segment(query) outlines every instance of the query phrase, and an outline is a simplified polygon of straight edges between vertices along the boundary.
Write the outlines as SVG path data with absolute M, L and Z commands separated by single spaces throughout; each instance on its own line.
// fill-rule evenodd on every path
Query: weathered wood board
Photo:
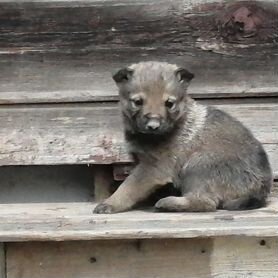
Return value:
M 196 78 L 189 91 L 194 97 L 269 96 L 278 96 L 277 70 L 278 60 L 277 36 L 278 32 L 278 5 L 275 0 L 259 1 L 224 1 L 201 0 L 195 1 L 185 0 L 169 1 L 165 0 L 139 1 L 125 0 L 44 1 L 0 1 L 0 52 L 1 56 L 0 63 L 0 103 L 76 102 L 81 101 L 109 100 L 117 98 L 117 92 L 110 73 L 125 65 L 143 60 L 157 60 L 177 63 L 188 68 L 196 73 Z
M 112 103 L 108 104 L 59 105 L 15 106 L 1 106 L 0 111 L 0 165 L 30 165 L 61 164 L 106 164 L 131 161 L 129 157 L 124 139 L 120 114 L 117 103 Z M 274 172 L 278 174 L 278 103 L 270 99 L 260 103 L 245 103 L 231 102 L 223 104 L 217 103 L 217 106 L 221 108 L 235 116 L 252 129 L 255 135 L 264 145 L 269 155 Z
M 173 1 L 163 0 L 142 0 L 138 1 L 128 0 L 107 0 L 47 1 L 43 0 L 35 1 L 12 1 L 0 1 L 1 9 L 0 17 L 4 19 L 0 29 L 1 33 L 2 45 L 8 48 L 22 46 L 17 51 L 32 50 L 36 51 L 45 48 L 46 52 L 60 47 L 77 48 L 98 46 L 111 48 L 130 47 L 167 47 L 171 46 L 182 49 L 185 44 L 201 40 L 214 43 L 216 39 L 222 39 L 226 42 L 244 45 L 249 44 L 274 43 L 277 36 L 277 18 L 278 6 L 276 0 L 254 1 L 180 0 Z M 221 51 L 221 44 L 217 45 L 211 43 L 209 49 Z
M 211 266 L 212 277 L 227 278 L 259 278 L 278 277 L 278 241 L 276 237 L 269 240 L 258 239 L 254 238 L 246 238 L 242 237 L 236 238 L 226 238 L 222 237 L 215 240 L 213 244 L 213 252 L 211 258 Z M 267 259 L 266 256 L 273 257 Z
M 278 224 L 277 220 L 278 208 L 278 202 L 277 197 L 270 197 L 268 204 L 265 208 L 247 211 L 238 211 L 234 212 L 221 210 L 213 213 L 154 213 L 152 208 L 141 211 L 135 210 L 123 213 L 108 215 L 91 214 L 96 204 L 82 202 L 76 203 L 44 203 L 22 204 L 0 204 L 0 242 L 29 241 L 56 241 L 79 240 L 114 239 L 133 239 L 156 238 L 191 238 L 225 236 L 235 236 L 278 237 Z
M 56 54 L 1 55 L 0 64 L 1 73 L 0 80 L 0 104 L 21 103 L 78 102 L 103 101 L 118 100 L 118 91 L 112 79 L 112 73 L 119 69 L 132 63 L 147 60 L 155 60 L 176 63 L 189 69 L 195 73 L 196 77 L 189 88 L 189 93 L 195 98 L 218 98 L 235 97 L 278 96 L 278 54 L 274 50 L 267 55 L 260 56 L 263 49 L 256 52 L 249 51 L 243 56 L 231 56 L 219 55 L 209 52 L 205 52 L 196 48 L 190 48 L 182 54 L 174 52 L 145 50 L 117 51 L 110 50 L 78 55 Z
M 193 71 L 197 75 L 188 92 L 196 99 L 206 99 L 234 115 L 251 128 L 268 152 L 275 175 L 278 178 L 278 47 L 278 5 L 276 0 L 252 1 L 180 0 L 119 0 L 14 0 L 10 1 L 0 0 L 0 165 L 93 164 L 106 164 L 130 162 L 123 136 L 121 121 L 117 105 L 117 90 L 111 78 L 112 72 L 125 65 L 143 60 L 156 60 L 177 63 Z M 258 210 L 237 212 L 218 211 L 214 213 L 153 213 L 149 211 L 135 211 L 113 215 L 91 215 L 95 204 L 83 202 L 75 203 L 53 203 L 59 199 L 59 193 L 50 203 L 0 204 L 0 241 L 9 243 L 0 245 L 0 278 L 94 278 L 130 278 L 153 277 L 194 278 L 278 278 L 278 204 L 276 187 L 267 207 Z M 20 195 L 17 200 L 23 202 L 47 200 L 51 194 L 36 200 L 36 195 L 46 191 L 34 189 L 34 183 L 24 188 L 24 195 L 11 182 L 25 177 L 16 173 L 13 180 L 5 167 L 0 175 L 8 185 L 6 190 L 14 190 Z M 74 194 L 79 202 L 89 198 L 91 193 L 88 187 L 72 189 L 79 181 L 88 182 L 90 175 L 81 178 L 72 172 L 63 171 L 59 173 L 73 179 L 73 183 L 60 189 L 71 193 L 64 199 L 69 202 Z M 71 242 L 37 242 L 11 243 L 11 241 L 52 241 L 76 240 L 95 240 Z M 50 181 L 42 175 L 39 187 L 48 185 Z M 97 177 L 98 186 L 104 181 Z M 101 190 L 102 197 L 109 192 Z M 239 102 L 230 98 L 243 98 Z M 66 181 L 59 179 L 61 186 Z
M 0 243 L 0 278 L 7 278 L 6 273 L 6 256 L 5 247 L 3 243 Z
M 7 248 L 7 278 L 51 278 L 55 277 L 64 278 L 132 278 L 152 278 L 156 277 L 163 278 L 241 278 L 245 277 L 252 278 L 278 278 L 278 238 L 270 238 L 226 237 L 212 239 L 170 239 L 160 240 L 154 239 L 150 240 L 100 241 L 48 243 L 8 243 Z

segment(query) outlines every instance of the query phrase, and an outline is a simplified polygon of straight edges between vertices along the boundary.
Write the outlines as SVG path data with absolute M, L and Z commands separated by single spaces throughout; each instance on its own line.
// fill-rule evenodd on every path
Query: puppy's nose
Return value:
M 160 120 L 157 118 L 152 118 L 147 122 L 146 127 L 148 130 L 157 130 L 160 126 Z

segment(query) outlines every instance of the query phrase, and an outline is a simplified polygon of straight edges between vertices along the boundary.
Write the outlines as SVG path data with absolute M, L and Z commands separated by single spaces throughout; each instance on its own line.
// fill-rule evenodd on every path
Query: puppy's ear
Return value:
M 133 73 L 133 70 L 128 68 L 125 68 L 121 69 L 116 73 L 113 76 L 113 78 L 116 83 L 120 83 L 128 81 L 132 77 Z
M 194 74 L 183 68 L 179 68 L 175 71 L 175 75 L 180 83 L 189 82 L 194 78 Z

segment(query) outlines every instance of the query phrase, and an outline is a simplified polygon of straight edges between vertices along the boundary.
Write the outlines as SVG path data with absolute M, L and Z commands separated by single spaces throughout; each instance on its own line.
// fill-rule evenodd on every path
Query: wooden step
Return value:
M 10 204 L 0 205 L 0 241 L 4 242 L 0 246 L 0 278 L 51 278 L 55 277 L 64 278 L 72 277 L 85 278 L 131 278 L 152 277 L 169 278 L 211 278 L 215 277 L 224 278 L 230 277 L 271 278 L 277 278 L 278 264 L 277 250 L 278 246 L 278 227 L 277 216 L 278 210 L 277 187 L 272 192 L 267 207 L 255 210 L 234 212 L 224 211 L 218 211 L 214 213 L 159 213 L 152 210 L 137 210 L 111 215 L 95 215 L 91 213 L 96 204 L 86 202 Z
M 6 255 L 6 260 L 4 265 L 7 275 L 2 277 L 17 278 L 67 278 L 71 277 L 86 278 L 140 278 L 144 277 L 175 278 L 257 278 L 277 278 L 278 268 L 278 258 L 277 254 L 278 244 L 278 238 L 247 237 L 234 236 L 230 237 L 205 238 L 183 239 L 160 239 L 126 240 L 89 241 L 61 242 L 33 242 L 9 243 L 5 245 Z
M 113 103 L 99 104 L 94 103 L 90 104 L 44 105 L 30 105 L 26 106 L 16 105 L 0 106 L 0 165 L 37 165 L 78 164 L 99 164 L 126 163 L 131 161 L 124 138 L 121 117 L 117 102 Z M 213 104 L 235 116 L 253 131 L 255 135 L 263 144 L 268 153 L 276 178 L 278 171 L 278 121 L 278 103 L 276 99 L 260 99 L 260 101 L 250 99 L 246 102 L 233 100 L 203 101 L 201 103 Z
M 235 212 L 223 211 L 218 211 L 215 213 L 155 213 L 151 211 L 133 211 L 110 215 L 96 215 L 91 213 L 95 205 L 90 203 L 48 203 L 26 204 L 0 204 L 0 242 L 29 241 L 58 241 L 81 240 L 112 239 L 135 239 L 158 238 L 184 238 L 234 236 L 273 237 L 278 237 L 278 224 L 277 220 L 278 206 L 278 202 L 277 198 L 272 198 L 266 208 L 256 210 Z

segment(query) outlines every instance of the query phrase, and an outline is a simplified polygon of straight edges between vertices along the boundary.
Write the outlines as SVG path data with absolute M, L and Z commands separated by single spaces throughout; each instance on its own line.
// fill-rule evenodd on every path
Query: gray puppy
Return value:
M 236 210 L 256 208 L 264 205 L 272 184 L 272 173 L 267 156 L 262 146 L 253 136 L 250 131 L 237 120 L 224 112 L 215 108 L 198 104 L 187 95 L 187 87 L 194 75 L 187 70 L 168 63 L 152 62 L 142 62 L 123 69 L 116 73 L 113 77 L 119 89 L 120 101 L 124 124 L 126 137 L 131 153 L 135 155 L 138 163 L 134 170 L 120 186 L 114 194 L 95 208 L 94 213 L 113 213 L 129 210 L 156 190 L 172 182 L 181 193 L 181 197 L 171 196 L 159 200 L 155 205 L 157 209 L 164 211 L 214 211 L 218 209 Z

